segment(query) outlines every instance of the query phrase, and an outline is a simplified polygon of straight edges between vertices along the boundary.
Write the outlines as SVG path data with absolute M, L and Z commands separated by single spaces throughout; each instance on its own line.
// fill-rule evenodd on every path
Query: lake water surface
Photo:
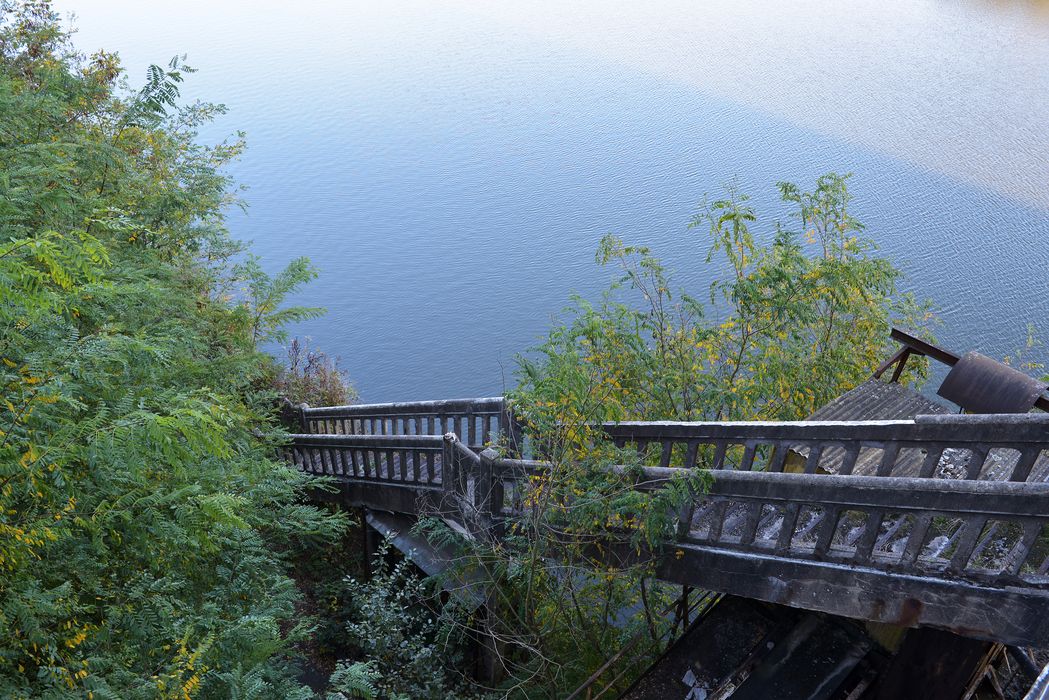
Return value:
M 1029 322 L 1049 331 L 1049 4 L 1014 1 L 845 2 L 841 0 L 668 2 L 481 2 L 466 0 L 355 2 L 134 2 L 130 0 L 60 0 L 58 9 L 76 12 L 80 49 L 118 49 L 137 84 L 147 65 L 184 52 L 200 71 L 189 79 L 184 96 L 227 103 L 231 113 L 203 134 L 210 139 L 245 129 L 250 149 L 232 172 L 247 188 L 248 213 L 230 213 L 233 234 L 250 241 L 272 270 L 298 255 L 310 255 L 322 274 L 298 301 L 328 306 L 328 315 L 294 330 L 341 359 L 366 401 L 490 395 L 513 383 L 514 355 L 536 342 L 574 291 L 594 298 L 610 278 L 592 262 L 597 240 L 608 231 L 654 247 L 686 286 L 701 293 L 716 272 L 703 264 L 707 240 L 685 227 L 705 192 L 716 196 L 730 180 L 751 195 L 768 234 L 786 214 L 773 185 L 784 178 L 808 187 L 823 171 L 852 171 L 856 216 L 906 275 L 903 287 L 936 302 L 944 323 L 937 333 L 946 346 L 1003 355 L 1023 344 Z

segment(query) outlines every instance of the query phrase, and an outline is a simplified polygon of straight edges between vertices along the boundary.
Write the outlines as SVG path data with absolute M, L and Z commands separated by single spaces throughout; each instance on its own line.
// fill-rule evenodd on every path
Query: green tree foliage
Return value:
M 381 679 L 381 674 L 372 668 L 371 662 L 356 662 L 352 663 L 340 662 L 329 679 L 330 689 L 326 700 L 346 700 L 352 698 L 361 698 L 365 700 L 372 700 L 378 696 L 378 689 L 376 685 Z
M 820 177 L 810 194 L 787 182 L 778 185 L 783 200 L 795 207 L 794 220 L 800 231 L 776 223 L 769 242 L 762 244 L 752 229 L 758 220 L 746 196 L 735 191 L 705 206 L 688 227 L 692 231 L 707 231 L 709 246 L 705 260 L 725 271 L 702 297 L 673 289 L 671 274 L 647 247 L 627 245 L 614 235 L 603 238 L 596 258 L 601 265 L 616 265 L 622 273 L 597 305 L 576 297 L 568 321 L 554 328 L 532 357 L 521 359 L 522 382 L 517 394 L 518 409 L 539 435 L 574 430 L 582 434 L 562 436 L 586 445 L 591 437 L 585 426 L 596 420 L 710 420 L 799 419 L 864 380 L 891 349 L 889 331 L 893 322 L 916 326 L 930 319 L 926 308 L 895 289 L 899 273 L 887 259 L 877 257 L 875 245 L 849 211 L 848 177 L 831 173 Z
M 240 139 L 210 147 L 197 143 L 196 128 L 223 108 L 202 103 L 178 108 L 179 86 L 188 70 L 180 60 L 150 70 L 145 88 L 135 93 L 119 90 L 120 67 L 112 54 L 76 55 L 47 2 L 0 3 L 0 385 L 0 697 L 151 698 L 310 697 L 295 681 L 289 646 L 307 630 L 293 610 L 298 597 L 282 553 L 303 539 L 336 535 L 343 521 L 300 503 L 307 479 L 272 459 L 278 439 L 261 379 L 273 373 L 255 343 L 280 336 L 282 325 L 317 311 L 279 308 L 284 295 L 313 275 L 304 260 L 270 280 L 250 257 L 237 268 L 229 262 L 237 248 L 223 228 L 222 210 L 232 201 L 230 183 L 220 168 L 242 150 Z
M 399 700 L 442 700 L 462 696 L 464 685 L 461 668 L 464 660 L 465 632 L 463 625 L 466 615 L 453 598 L 443 604 L 434 579 L 423 580 L 409 559 L 392 557 L 390 540 L 384 540 L 371 563 L 371 575 L 365 580 L 351 576 L 343 580 L 345 598 L 350 608 L 344 630 L 345 640 L 362 655 L 375 673 L 372 682 L 381 696 Z

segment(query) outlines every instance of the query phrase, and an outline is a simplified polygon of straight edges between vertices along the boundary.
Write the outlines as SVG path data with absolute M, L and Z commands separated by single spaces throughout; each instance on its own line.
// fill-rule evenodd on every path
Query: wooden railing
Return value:
M 1042 453 L 1049 445 L 1049 414 L 1007 414 L 1003 415 L 941 415 L 919 416 L 913 420 L 837 422 L 798 421 L 788 422 L 707 422 L 703 423 L 635 422 L 607 424 L 603 427 L 617 446 L 633 446 L 646 456 L 653 445 L 658 446 L 657 465 L 774 472 L 791 471 L 816 474 L 928 477 L 1020 481 L 1046 479 Z
M 519 440 L 520 433 L 509 412 L 504 397 L 485 398 L 318 407 L 300 406 L 300 413 L 303 432 L 321 434 L 366 435 L 441 435 L 452 433 L 460 436 L 471 446 L 480 448 L 498 436 L 505 436 L 510 441 Z
M 444 440 L 441 436 L 419 435 L 298 434 L 290 436 L 292 441 L 284 452 L 288 460 L 311 473 L 379 483 L 383 482 L 436 488 L 441 485 L 443 463 L 442 456 Z
M 948 574 L 953 578 L 1005 585 L 1035 586 L 1049 589 L 1049 484 L 1001 482 L 723 471 L 716 473 L 709 491 L 685 503 L 679 514 L 678 542 L 714 546 L 809 561 L 833 561 L 891 572 L 926 576 Z M 526 498 L 528 477 L 544 473 L 546 464 L 521 460 L 495 459 L 492 464 L 495 485 L 492 498 L 496 516 L 512 516 Z M 643 467 L 636 487 L 644 491 L 659 488 L 682 473 L 680 468 Z
M 1049 629 L 1042 623 L 1049 611 L 1049 485 L 1040 481 L 1040 454 L 1049 442 L 1049 425 L 1043 417 L 1014 416 L 931 416 L 913 421 L 758 423 L 628 423 L 604 426 L 616 444 L 633 446 L 660 466 L 644 467 L 637 489 L 659 489 L 684 468 L 709 467 L 714 477 L 709 490 L 683 503 L 674 551 L 659 558 L 658 573 L 664 580 L 852 617 L 903 625 L 927 624 L 997 641 L 1038 646 L 1049 646 Z M 535 477 L 550 468 L 547 463 L 501 457 L 493 450 L 478 451 L 455 436 L 409 435 L 294 435 L 286 456 L 306 471 L 335 478 L 344 501 L 371 508 L 440 515 L 478 537 L 498 534 L 500 522 L 519 513 Z

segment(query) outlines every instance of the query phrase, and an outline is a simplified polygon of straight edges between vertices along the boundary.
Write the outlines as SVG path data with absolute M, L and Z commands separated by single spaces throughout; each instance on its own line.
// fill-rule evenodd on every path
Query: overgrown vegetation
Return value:
M 464 564 L 482 572 L 495 594 L 483 632 L 500 651 L 502 690 L 532 697 L 561 697 L 578 687 L 593 671 L 612 661 L 601 682 L 623 690 L 648 658 L 659 651 L 675 620 L 664 613 L 679 593 L 656 581 L 645 553 L 668 546 L 675 531 L 678 505 L 705 487 L 702 452 L 696 468 L 650 493 L 636 487 L 648 479 L 640 464 L 655 464 L 659 455 L 618 451 L 604 441 L 599 426 L 602 421 L 797 419 L 864 380 L 889 352 L 889 327 L 894 320 L 914 327 L 928 318 L 928 310 L 896 292 L 897 271 L 881 257 L 849 210 L 848 176 L 821 176 L 810 194 L 787 182 L 778 185 L 782 199 L 795 206 L 798 232 L 776 223 L 766 244 L 753 231 L 758 219 L 746 196 L 734 191 L 704 207 L 688 229 L 709 236 L 705 260 L 729 271 L 702 296 L 674 290 L 670 273 L 648 248 L 628 245 L 612 235 L 602 240 L 596 257 L 600 264 L 616 266 L 620 275 L 598 305 L 576 298 L 565 323 L 554 328 L 532 356 L 521 360 L 521 383 L 513 395 L 516 411 L 526 422 L 533 444 L 552 465 L 543 475 L 531 477 L 522 515 L 513 521 L 506 536 L 476 545 Z M 630 643 L 634 652 L 614 660 L 613 653 Z M 672 464 L 681 464 L 684 454 L 673 453 Z
M 930 318 L 927 308 L 896 289 L 899 272 L 877 250 L 849 209 L 848 177 L 831 173 L 819 178 L 811 194 L 788 182 L 777 185 L 783 200 L 795 206 L 794 227 L 775 222 L 766 243 L 752 229 L 759 223 L 746 195 L 730 189 L 725 198 L 706 204 L 688 228 L 700 236 L 700 257 L 728 271 L 703 294 L 674 289 L 671 273 L 647 247 L 628 245 L 613 235 L 602 239 L 596 261 L 617 268 L 620 275 L 597 305 L 576 297 L 566 322 L 554 328 L 532 358 L 521 359 L 521 384 L 516 394 L 518 407 L 536 433 L 577 430 L 593 420 L 648 420 L 799 419 L 861 381 L 892 351 L 889 332 L 892 321 L 919 328 Z M 589 434 L 563 434 L 568 442 L 589 442 Z M 917 364 L 910 374 L 904 380 L 920 378 L 925 366 Z
M 284 324 L 317 311 L 280 308 L 283 296 L 313 275 L 308 263 L 299 260 L 273 280 L 253 261 L 231 264 L 239 249 L 223 228 L 223 209 L 231 202 L 230 183 L 220 168 L 243 149 L 239 139 L 209 147 L 196 143 L 196 129 L 223 109 L 209 104 L 178 105 L 179 87 L 189 70 L 180 60 L 150 69 L 145 87 L 135 92 L 120 88 L 120 67 L 114 54 L 77 55 L 47 2 L 2 3 L 0 12 L 0 383 L 0 697 L 154 698 L 313 697 L 296 680 L 289 647 L 309 629 L 294 613 L 298 594 L 286 571 L 285 556 L 305 539 L 335 537 L 345 525 L 342 518 L 301 503 L 304 477 L 271 458 L 280 436 L 270 420 L 272 396 L 264 381 L 274 371 L 256 343 L 279 335 Z
M 334 406 L 350 404 L 357 400 L 357 394 L 339 365 L 338 359 L 330 356 L 322 351 L 310 347 L 309 339 L 303 340 L 294 337 L 286 347 L 286 364 L 276 366 L 272 383 L 280 394 L 294 404 L 305 403 L 314 406 Z

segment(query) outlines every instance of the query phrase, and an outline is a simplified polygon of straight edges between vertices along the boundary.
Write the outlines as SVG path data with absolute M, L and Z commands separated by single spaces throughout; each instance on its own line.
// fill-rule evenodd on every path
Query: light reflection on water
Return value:
M 774 182 L 786 178 L 808 185 L 825 170 L 853 171 L 857 215 L 907 275 L 905 286 L 938 302 L 945 324 L 939 333 L 947 346 L 1003 354 L 1022 344 L 1028 322 L 1042 323 L 1049 295 L 1049 129 L 1049 15 L 1043 2 L 717 2 L 484 4 L 462 0 L 368 3 L 255 3 L 250 11 L 231 3 L 192 2 L 175 7 L 107 0 L 59 3 L 80 13 L 80 46 L 119 48 L 136 78 L 146 65 L 185 51 L 202 70 L 188 85 L 193 96 L 228 102 L 233 111 L 208 136 L 245 128 L 251 148 L 234 173 L 249 186 L 250 214 L 231 216 L 231 227 L 275 267 L 295 255 L 309 254 L 322 270 L 306 301 L 329 306 L 329 316 L 297 329 L 343 359 L 367 400 L 388 400 L 492 394 L 512 382 L 513 355 L 535 341 L 574 291 L 593 297 L 610 276 L 592 265 L 595 242 L 609 230 L 655 247 L 693 290 L 704 290 L 712 272 L 702 264 L 707 244 L 684 227 L 702 196 L 735 178 L 766 217 L 766 232 L 786 213 L 774 198 Z

